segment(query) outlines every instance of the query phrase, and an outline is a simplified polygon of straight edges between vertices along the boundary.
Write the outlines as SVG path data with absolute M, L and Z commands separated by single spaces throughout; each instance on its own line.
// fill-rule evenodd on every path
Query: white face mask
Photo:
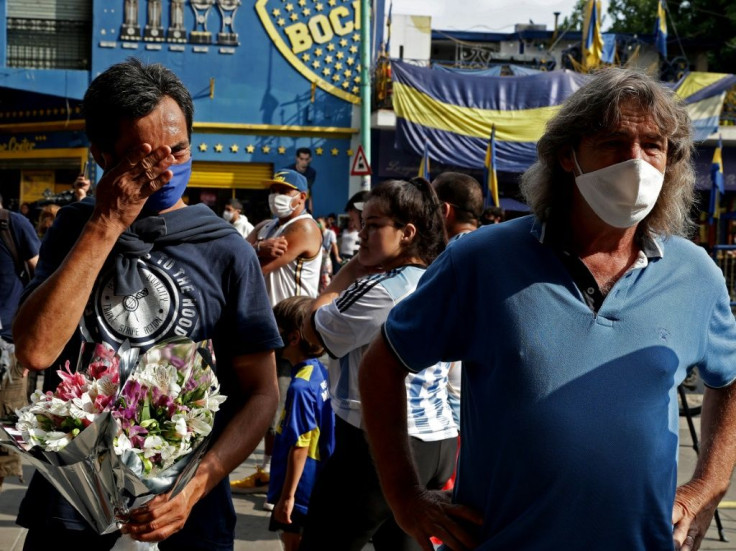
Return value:
M 285 218 L 291 216 L 296 209 L 291 204 L 294 197 L 287 195 L 271 193 L 268 198 L 269 207 L 273 215 L 279 218 Z
M 222 215 L 222 217 L 225 221 L 230 222 L 232 221 L 234 215 L 233 211 L 224 211 Z
M 580 173 L 575 179 L 578 189 L 589 206 L 606 224 L 618 228 L 628 228 L 637 224 L 649 214 L 656 203 L 663 184 L 664 174 L 646 161 L 639 159 L 633 159 L 612 165 L 583 175 L 573 149 L 573 158 L 575 166 Z

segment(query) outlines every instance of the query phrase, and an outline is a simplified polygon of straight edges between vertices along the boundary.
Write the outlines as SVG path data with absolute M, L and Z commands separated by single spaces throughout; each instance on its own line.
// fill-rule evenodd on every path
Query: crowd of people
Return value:
M 361 550 L 370 540 L 377 551 L 432 550 L 441 542 L 447 549 L 697 550 L 736 463 L 736 325 L 722 274 L 703 250 L 688 240 L 694 184 L 691 123 L 681 101 L 651 78 L 626 68 L 602 71 L 572 95 L 548 124 L 538 144 L 538 161 L 523 175 L 521 189 L 533 214 L 505 222 L 502 209 L 485 209 L 481 185 L 469 175 L 447 171 L 434 179 L 386 180 L 348 199 L 343 229 L 334 215 L 313 217 L 311 150 L 298 149 L 294 165 L 280 169 L 265 183 L 271 217 L 252 226 L 240 200 L 229 199 L 220 217 L 204 204 L 188 206 L 182 199 L 191 171 L 192 98 L 179 79 L 166 68 L 131 59 L 108 69 L 92 81 L 82 103 L 91 152 L 103 172 L 91 197 L 88 182 L 74 183 L 80 197 L 36 229 L 14 212 L 0 246 L 0 367 L 22 386 L 28 371 L 45 371 L 44 389 L 54 388 L 54 367 L 75 358 L 84 335 L 117 347 L 124 338 L 143 350 L 176 334 L 214 343 L 217 375 L 227 400 L 217 418 L 212 438 L 193 477 L 179 494 L 162 494 L 129 515 L 120 530 L 140 542 L 157 542 L 160 550 L 232 550 L 235 519 L 230 493 L 261 491 L 286 550 Z M 28 531 L 23 549 L 112 548 L 121 531 L 98 535 L 52 485 L 35 473 L 16 519 Z M 705 382 L 700 456 L 691 480 L 677 488 L 678 407 L 676 389 L 694 365 Z M 239 481 L 227 478 L 264 439 L 265 455 L 255 473 Z M 129 312 L 133 294 L 142 310 L 112 324 L 104 314 L 111 308 Z M 3 383 L 0 399 L 6 410 L 17 407 L 19 391 Z M 0 456 L 0 478 L 19 473 L 11 457 Z M 178 324 L 182 302 L 192 307 L 186 324 Z M 162 317 L 155 330 L 143 314 L 152 312 Z

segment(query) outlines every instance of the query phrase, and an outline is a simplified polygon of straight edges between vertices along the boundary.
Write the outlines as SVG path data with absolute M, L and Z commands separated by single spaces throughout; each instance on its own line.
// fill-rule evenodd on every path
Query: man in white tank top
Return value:
M 322 242 L 321 233 L 318 226 L 306 209 L 306 202 L 308 194 L 307 180 L 303 175 L 293 170 L 283 169 L 275 174 L 273 179 L 263 182 L 270 187 L 269 206 L 275 218 L 259 223 L 246 239 L 255 247 L 261 265 L 272 306 L 286 298 L 294 296 L 317 297 L 321 266 Z

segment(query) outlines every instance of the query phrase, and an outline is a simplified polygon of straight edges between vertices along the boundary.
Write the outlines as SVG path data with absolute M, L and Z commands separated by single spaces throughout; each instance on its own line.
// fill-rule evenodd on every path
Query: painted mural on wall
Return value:
M 282 54 L 297 71 L 315 85 L 332 94 L 353 103 L 360 103 L 361 68 L 360 59 L 360 0 L 256 0 L 255 8 L 267 34 Z
M 124 0 L 123 19 L 119 39 L 129 41 L 163 42 L 205 44 L 215 43 L 225 46 L 239 46 L 239 37 L 234 28 L 236 13 L 241 4 L 241 0 L 169 0 L 168 26 L 164 27 L 163 19 L 163 0 L 146 0 L 146 21 L 139 21 L 139 0 Z M 184 13 L 188 5 L 194 14 L 194 27 L 186 29 Z

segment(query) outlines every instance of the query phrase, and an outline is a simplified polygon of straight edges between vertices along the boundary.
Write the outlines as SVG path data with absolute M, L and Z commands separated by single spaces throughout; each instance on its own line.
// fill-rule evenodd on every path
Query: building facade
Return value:
M 194 98 L 193 173 L 185 197 L 191 203 L 205 202 L 219 212 L 227 199 L 236 196 L 242 200 L 251 221 L 267 217 L 266 194 L 261 182 L 275 171 L 294 162 L 296 148 L 309 147 L 317 177 L 313 188 L 315 213 L 341 212 L 349 196 L 361 183 L 349 173 L 358 144 L 358 109 L 361 82 L 360 43 L 360 2 L 351 0 L 34 0 L 0 0 L 0 193 L 13 202 L 31 202 L 67 190 L 90 157 L 79 106 L 89 82 L 109 66 L 131 57 L 168 66 L 182 79 Z

